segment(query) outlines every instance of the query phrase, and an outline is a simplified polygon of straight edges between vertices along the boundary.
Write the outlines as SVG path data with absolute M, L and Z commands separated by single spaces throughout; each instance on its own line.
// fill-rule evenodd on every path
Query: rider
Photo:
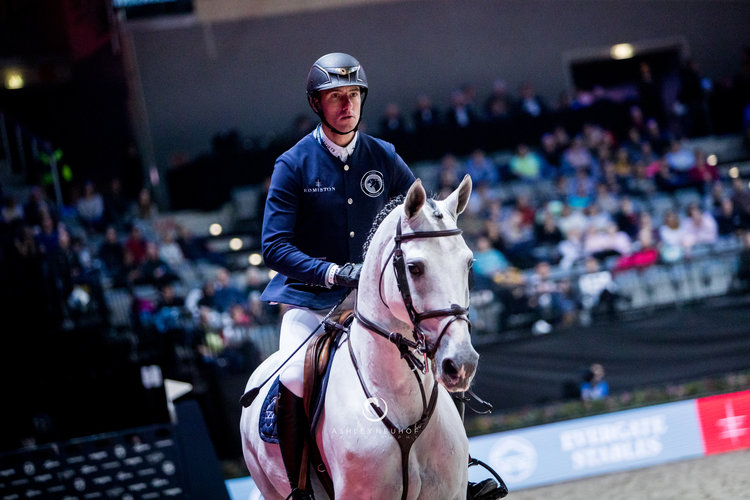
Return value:
M 307 96 L 309 104 L 320 119 L 320 124 L 276 160 L 265 207 L 262 234 L 263 255 L 267 265 L 278 272 L 263 292 L 262 300 L 284 304 L 288 307 L 281 321 L 280 350 L 285 360 L 319 324 L 327 312 L 347 295 L 348 288 L 356 287 L 363 258 L 362 249 L 374 218 L 391 198 L 406 192 L 416 178 L 391 144 L 358 131 L 362 109 L 368 93 L 368 83 L 363 68 L 354 57 L 343 53 L 330 53 L 319 58 L 310 69 L 307 79 Z M 304 361 L 304 347 L 294 355 L 280 374 L 277 426 L 279 445 L 294 499 L 313 498 L 311 488 L 298 489 L 303 447 L 309 428 L 302 400 Z

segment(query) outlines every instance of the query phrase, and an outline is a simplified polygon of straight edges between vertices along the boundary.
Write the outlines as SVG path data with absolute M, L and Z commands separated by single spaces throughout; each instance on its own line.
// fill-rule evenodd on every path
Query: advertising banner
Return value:
M 728 452 L 744 448 L 750 448 L 750 391 L 744 391 L 735 393 L 715 396 L 698 399 L 696 403 L 700 421 L 702 437 L 706 455 Z
M 680 459 L 703 456 L 703 449 L 694 400 L 667 404 L 505 432 L 470 439 L 470 455 L 485 462 L 496 470 L 511 489 L 525 488 L 588 476 L 647 466 Z M 478 481 L 486 477 L 484 470 L 470 470 L 470 480 Z

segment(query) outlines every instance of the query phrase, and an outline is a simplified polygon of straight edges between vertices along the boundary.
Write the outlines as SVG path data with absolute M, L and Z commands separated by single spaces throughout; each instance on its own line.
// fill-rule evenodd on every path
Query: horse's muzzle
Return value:
M 446 388 L 450 392 L 464 391 L 468 389 L 475 374 L 479 356 L 474 349 L 470 347 L 452 355 L 444 357 L 438 362 L 437 371 L 437 376 L 439 380 Z

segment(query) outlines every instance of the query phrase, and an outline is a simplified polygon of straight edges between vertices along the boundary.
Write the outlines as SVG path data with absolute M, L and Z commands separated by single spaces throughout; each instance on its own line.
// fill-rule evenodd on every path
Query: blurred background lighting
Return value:
M 230 249 L 234 251 L 238 251 L 239 250 L 243 247 L 243 243 L 241 239 L 237 237 L 230 239 L 229 245 Z
M 735 165 L 736 166 L 732 166 L 728 171 L 730 178 L 735 179 L 739 177 L 739 168 Z
M 613 46 L 610 51 L 611 57 L 618 60 L 632 58 L 634 54 L 634 50 L 632 45 L 627 43 L 623 43 L 621 44 L 617 44 Z
M 223 230 L 222 226 L 218 223 L 214 223 L 210 225 L 209 230 L 210 234 L 213 236 L 217 236 L 221 234 Z
M 711 166 L 716 166 L 718 163 L 718 159 L 716 155 L 714 154 L 712 154 L 708 156 L 706 160 L 707 164 Z
M 24 81 L 23 77 L 21 73 L 17 71 L 11 70 L 6 73 L 5 80 L 5 87 L 8 89 L 21 89 L 24 85 Z
M 248 261 L 250 265 L 255 266 L 259 266 L 262 262 L 262 258 L 260 254 L 256 253 L 253 253 L 248 256 Z

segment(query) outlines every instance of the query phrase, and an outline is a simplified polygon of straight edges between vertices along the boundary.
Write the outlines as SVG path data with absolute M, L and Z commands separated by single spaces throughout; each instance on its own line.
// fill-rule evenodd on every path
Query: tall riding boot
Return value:
M 309 470 L 307 473 L 306 488 L 302 489 L 298 488 L 300 473 L 302 466 L 304 445 L 309 432 L 308 420 L 305 412 L 303 400 L 287 389 L 284 385 L 279 384 L 279 398 L 277 404 L 277 429 L 280 449 L 292 492 L 289 498 L 296 500 L 314 500 L 309 478 Z

